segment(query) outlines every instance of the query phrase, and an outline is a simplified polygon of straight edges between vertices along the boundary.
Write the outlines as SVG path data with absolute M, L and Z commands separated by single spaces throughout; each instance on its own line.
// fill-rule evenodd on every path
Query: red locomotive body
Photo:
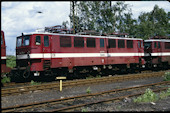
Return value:
M 168 67 L 170 64 L 170 40 L 166 39 L 151 39 L 149 40 L 145 40 L 144 42 L 145 50 L 144 48 L 145 53 L 144 57 L 146 62 L 146 66 L 150 68 L 157 67 L 164 68 L 168 68 Z
M 16 73 L 21 72 L 24 78 L 28 78 L 30 76 L 34 77 L 38 76 L 42 76 L 44 75 L 50 79 L 49 75 L 54 77 L 59 76 L 65 76 L 70 75 L 74 76 L 90 72 L 92 71 L 99 72 L 102 70 L 107 73 L 113 73 L 117 70 L 121 70 L 123 71 L 139 69 L 144 64 L 144 60 L 142 58 L 144 54 L 143 40 L 135 38 L 125 38 L 106 36 L 78 35 L 68 34 L 46 33 L 32 33 L 17 37 L 16 56 L 17 60 L 16 61 L 17 67 L 12 70 Z M 18 76 L 20 74 L 14 74 Z M 114 71 L 107 71 L 112 70 Z
M 4 33 L 5 32 L 1 31 L 1 76 L 9 72 L 10 72 L 10 68 L 8 67 L 6 67 L 6 49 L 5 40 Z

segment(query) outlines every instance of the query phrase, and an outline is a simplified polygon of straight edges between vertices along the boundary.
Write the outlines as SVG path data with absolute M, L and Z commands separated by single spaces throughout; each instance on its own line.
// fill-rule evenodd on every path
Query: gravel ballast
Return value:
M 16 95 L 11 96 L 1 97 L 1 107 L 6 107 L 18 105 L 27 104 L 31 103 L 38 102 L 55 99 L 69 97 L 85 94 L 87 94 L 87 89 L 90 88 L 91 92 L 91 93 L 95 93 L 104 91 L 116 89 L 129 87 L 133 87 L 141 85 L 159 82 L 163 81 L 163 77 L 156 77 L 154 78 L 150 78 L 131 80 L 127 81 L 115 82 L 104 83 L 87 85 L 70 87 L 63 88 L 63 91 L 61 92 L 60 93 L 59 89 L 55 90 L 41 91 L 36 91 L 31 93 Z M 108 105 L 104 106 L 96 105 L 93 106 L 99 106 L 99 108 L 95 109 L 96 108 L 92 106 L 92 108 L 87 108 L 87 110 L 92 111 L 150 111 L 154 110 L 158 111 L 162 111 L 161 109 L 157 109 L 157 107 L 153 108 L 153 105 L 151 105 L 153 109 L 149 109 L 150 102 L 149 105 L 145 104 L 143 105 L 149 107 L 144 107 L 144 109 L 138 109 L 136 104 L 132 102 L 128 103 L 122 101 L 122 103 L 112 103 Z M 165 98 L 164 100 L 160 100 L 160 102 L 166 103 L 170 105 L 168 102 L 170 102 L 170 98 L 168 96 L 167 101 Z M 170 107 L 162 107 L 163 111 L 170 110 Z M 160 104 L 156 103 L 155 106 Z M 115 109 L 115 106 L 119 106 L 117 107 Z M 133 108 L 134 105 L 134 110 Z M 104 107 L 105 109 L 102 108 Z M 161 105 L 163 105 L 162 103 Z M 139 106 L 141 106 L 140 104 Z M 115 104 L 117 105 L 114 105 Z

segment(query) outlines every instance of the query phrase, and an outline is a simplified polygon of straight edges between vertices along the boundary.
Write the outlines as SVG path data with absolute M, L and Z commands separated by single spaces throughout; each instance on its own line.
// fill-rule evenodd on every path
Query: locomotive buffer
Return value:
M 60 80 L 60 91 L 62 91 L 62 80 L 67 78 L 65 77 L 56 77 L 56 79 Z

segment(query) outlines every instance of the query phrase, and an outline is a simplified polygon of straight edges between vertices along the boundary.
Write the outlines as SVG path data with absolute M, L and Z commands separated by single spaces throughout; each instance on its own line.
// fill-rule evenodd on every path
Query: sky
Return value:
M 61 25 L 63 21 L 67 21 L 70 22 L 69 16 L 70 12 L 70 1 L 63 1 L 65 2 L 59 1 L 49 1 L 51 2 L 39 1 L 35 2 L 31 1 L 20 1 L 16 2 L 8 1 L 7 2 L 3 1 L 1 3 L 1 30 L 3 30 L 5 34 L 5 38 L 7 49 L 6 53 L 8 54 L 6 55 L 15 55 L 16 41 L 16 37 L 21 35 L 21 33 L 25 33 L 34 32 L 36 29 L 41 28 L 53 26 L 57 25 Z M 137 19 L 141 12 L 150 12 L 156 4 L 160 7 L 158 8 L 163 8 L 166 12 L 170 11 L 170 3 L 167 1 L 126 1 L 125 3 L 129 4 L 131 9 L 132 9 L 133 18 Z M 38 13 L 36 12 L 40 11 L 43 13 Z M 113 4 L 116 2 L 114 0 Z

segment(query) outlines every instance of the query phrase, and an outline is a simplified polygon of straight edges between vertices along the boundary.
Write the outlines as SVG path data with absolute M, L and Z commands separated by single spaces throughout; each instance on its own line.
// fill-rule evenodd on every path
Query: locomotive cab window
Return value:
M 96 47 L 96 45 L 95 38 L 87 38 L 87 47 Z
M 16 46 L 19 47 L 22 45 L 22 37 L 17 37 L 17 42 Z
M 36 36 L 36 40 L 35 43 L 36 45 L 40 45 L 41 43 L 41 37 L 40 36 Z
M 108 47 L 111 48 L 116 48 L 116 40 L 114 39 L 108 39 Z
M 44 36 L 44 47 L 48 47 L 49 45 L 49 37 L 48 36 Z
M 23 46 L 28 46 L 30 43 L 30 36 L 24 36 L 23 41 Z
M 127 48 L 133 48 L 133 40 L 127 40 Z
M 60 47 L 71 47 L 71 37 L 67 36 L 60 36 Z
M 123 40 L 118 40 L 118 48 L 125 48 L 125 41 Z
M 84 38 L 82 37 L 74 37 L 74 47 L 84 47 Z

